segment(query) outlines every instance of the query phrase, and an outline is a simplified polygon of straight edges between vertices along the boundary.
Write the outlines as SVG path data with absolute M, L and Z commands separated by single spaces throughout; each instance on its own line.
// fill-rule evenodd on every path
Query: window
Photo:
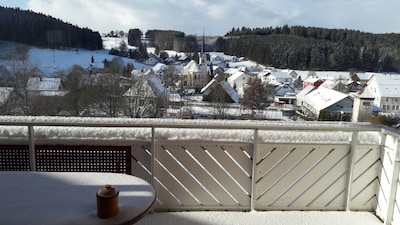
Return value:
M 363 105 L 366 106 L 370 106 L 370 102 L 363 102 Z

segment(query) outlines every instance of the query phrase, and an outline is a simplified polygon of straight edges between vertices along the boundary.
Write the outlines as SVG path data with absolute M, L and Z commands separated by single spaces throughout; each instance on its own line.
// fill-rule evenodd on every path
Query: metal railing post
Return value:
M 258 144 L 258 129 L 254 129 L 253 140 L 253 150 L 252 161 L 253 159 L 252 168 L 252 177 L 251 182 L 252 180 L 251 193 L 251 198 L 250 203 L 251 211 L 254 211 L 255 209 L 256 199 L 255 193 L 256 195 L 256 170 L 257 162 Z
M 356 131 L 354 131 L 352 135 L 350 149 L 350 156 L 348 170 L 347 189 L 345 204 L 345 209 L 346 211 L 350 211 L 351 209 L 351 200 L 353 177 L 354 169 L 356 161 L 356 151 L 358 139 L 358 132 Z
M 30 165 L 30 169 L 31 171 L 35 171 L 37 170 L 36 157 L 35 145 L 34 136 L 34 130 L 32 125 L 30 125 L 28 126 L 29 142 L 29 153 Z
M 396 200 L 397 188 L 400 170 L 400 139 L 398 138 L 397 137 L 393 147 L 394 153 L 393 172 L 391 177 L 390 178 L 390 187 L 388 201 L 388 206 L 387 213 L 384 220 L 384 224 L 387 225 L 391 225 L 393 219 L 395 207 Z
M 155 147 L 156 149 L 155 140 L 155 127 L 151 127 L 151 159 L 151 177 L 151 184 L 154 185 L 155 173 L 155 158 L 156 160 L 155 153 Z

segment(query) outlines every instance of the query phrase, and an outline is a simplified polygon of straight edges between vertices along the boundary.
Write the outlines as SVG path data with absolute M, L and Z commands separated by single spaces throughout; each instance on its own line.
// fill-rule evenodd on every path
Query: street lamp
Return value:
M 344 112 L 343 111 L 339 112 L 341 113 L 340 120 L 342 122 Z

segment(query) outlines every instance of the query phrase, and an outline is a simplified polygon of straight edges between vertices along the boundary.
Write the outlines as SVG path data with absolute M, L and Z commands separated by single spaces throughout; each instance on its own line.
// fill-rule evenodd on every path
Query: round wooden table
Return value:
M 117 224 L 133 224 L 142 218 L 149 211 L 155 200 L 155 192 L 153 187 L 147 182 L 140 178 L 126 174 L 110 173 L 74 172 L 0 172 L 1 189 L 0 192 L 0 224 L 5 225 L 21 225 L 26 224 L 35 225 L 80 224 L 102 224 L 106 225 Z M 96 193 L 106 184 L 110 184 L 119 190 L 118 202 L 119 210 L 118 214 L 112 218 L 102 219 L 97 216 Z

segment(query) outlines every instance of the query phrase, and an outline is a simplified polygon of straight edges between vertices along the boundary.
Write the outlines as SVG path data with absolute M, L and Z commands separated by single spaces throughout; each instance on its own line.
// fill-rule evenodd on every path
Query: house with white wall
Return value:
M 184 85 L 187 86 L 195 88 L 200 89 L 210 81 L 210 77 L 208 71 L 207 65 L 203 64 L 199 65 L 196 61 L 192 60 L 187 64 L 187 65 L 183 67 L 181 73 L 184 79 Z
M 237 91 L 240 96 L 243 96 L 243 88 L 247 82 L 249 77 L 248 74 L 240 70 L 237 70 L 237 71 L 230 75 L 227 79 L 227 81 L 231 87 Z
M 302 104 L 302 108 L 303 114 L 307 117 L 311 119 L 322 120 L 347 120 L 348 117 L 349 119 L 353 109 L 353 101 L 350 96 L 334 90 L 320 86 L 312 91 L 305 95 Z
M 378 74 L 374 74 L 368 82 L 366 87 L 371 93 L 374 97 L 374 101 L 373 104 L 383 109 L 385 113 L 389 113 L 400 114 L 400 75 L 392 75 Z
M 292 85 L 293 83 L 293 77 L 286 72 L 285 72 L 274 70 L 270 71 L 264 71 L 260 72 L 259 77 L 262 81 L 271 84 L 287 84 Z
M 67 94 L 67 91 L 64 91 L 64 86 L 62 81 L 61 78 L 52 78 L 46 77 L 39 75 L 41 76 L 33 76 L 28 79 L 26 88 L 29 94 L 35 96 L 37 95 L 42 96 L 63 96 Z

